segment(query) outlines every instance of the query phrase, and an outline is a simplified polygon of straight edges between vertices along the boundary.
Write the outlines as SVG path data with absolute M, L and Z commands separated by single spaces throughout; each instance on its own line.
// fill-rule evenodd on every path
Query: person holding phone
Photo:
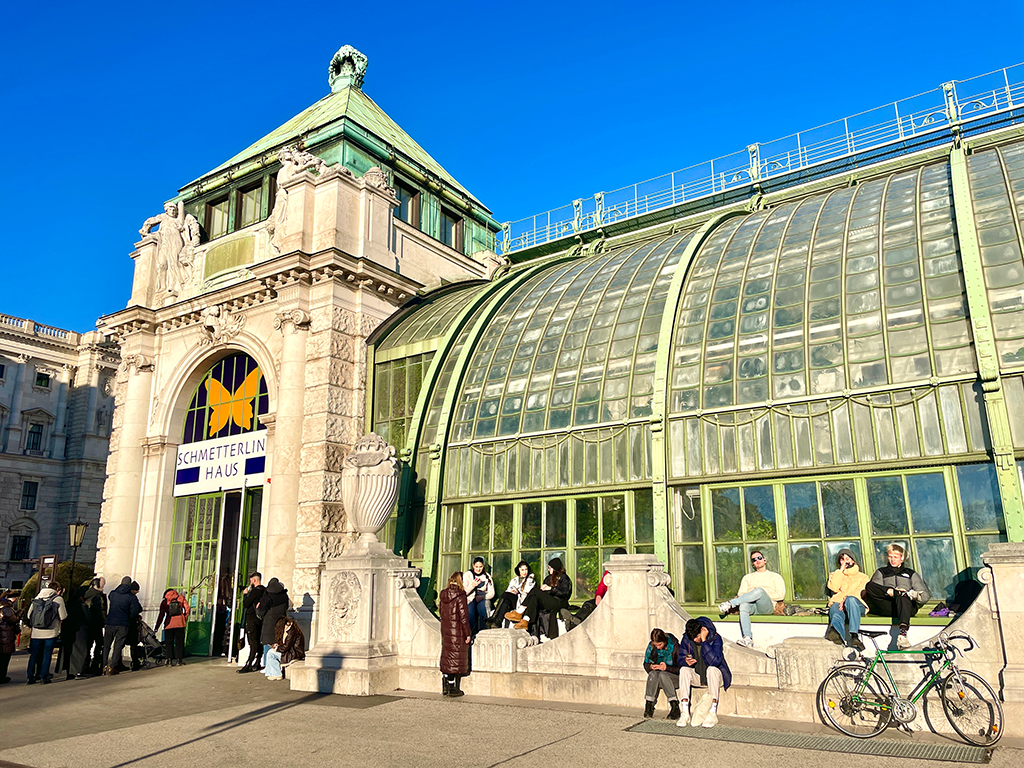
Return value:
M 514 574 L 510 581 L 506 590 L 499 599 L 490 623 L 496 626 L 500 624 L 503 618 L 513 622 L 514 628 L 527 629 L 529 625 L 529 617 L 525 615 L 527 598 L 536 586 L 536 582 L 529 563 L 525 560 L 521 560 L 516 566 Z
M 826 632 L 826 638 L 838 645 L 848 645 L 860 651 L 864 651 L 865 647 L 859 636 L 861 620 L 867 609 L 867 605 L 860 595 L 870 578 L 859 569 L 852 550 L 845 548 L 837 553 L 837 569 L 828 576 L 827 587 L 831 594 L 828 604 L 830 624 Z
M 699 617 L 687 621 L 684 635 L 680 641 L 679 655 L 680 659 L 679 688 L 681 711 L 677 726 L 689 725 L 710 728 L 718 724 L 717 711 L 722 692 L 730 687 L 732 678 L 730 669 L 725 659 L 722 639 L 711 620 L 706 617 Z M 703 705 L 694 711 L 691 718 L 690 703 L 692 687 L 699 683 L 708 687 L 708 708 L 705 712 Z
M 677 691 L 679 687 L 680 664 L 679 657 L 679 641 L 672 635 L 659 628 L 654 628 L 651 633 L 651 639 L 646 651 L 643 666 L 647 673 L 644 718 L 653 718 L 659 690 L 664 691 L 671 710 L 666 719 L 677 720 L 681 717 Z
M 920 607 L 930 599 L 929 589 L 921 575 L 904 564 L 905 548 L 897 543 L 891 543 L 886 549 L 888 565 L 877 569 L 864 589 L 864 599 L 873 614 L 896 618 L 899 625 L 899 634 L 897 638 L 897 649 L 906 650 L 911 647 L 907 634 L 911 618 L 916 614 Z
M 478 556 L 473 559 L 471 569 L 465 572 L 463 576 L 464 588 L 467 596 L 470 626 L 473 637 L 482 629 L 491 609 L 491 602 L 495 596 L 495 589 L 492 577 L 486 570 L 486 564 L 483 557 Z

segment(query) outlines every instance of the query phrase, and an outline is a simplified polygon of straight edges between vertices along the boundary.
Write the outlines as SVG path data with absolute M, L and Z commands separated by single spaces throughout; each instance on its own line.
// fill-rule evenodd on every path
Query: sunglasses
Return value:
M 755 556 L 751 558 L 751 563 L 756 562 L 763 561 L 765 558 L 761 556 Z

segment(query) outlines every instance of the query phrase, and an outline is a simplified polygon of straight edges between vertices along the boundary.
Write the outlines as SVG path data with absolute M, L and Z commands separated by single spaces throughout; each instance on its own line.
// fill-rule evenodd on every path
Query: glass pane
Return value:
M 597 498 L 578 498 L 576 502 L 576 545 L 594 545 L 598 544 Z
M 443 550 L 451 552 L 456 551 L 461 552 L 463 539 L 463 505 L 455 505 L 447 508 L 447 523 L 445 527 L 443 546 Z
M 542 507 L 539 502 L 523 503 L 522 510 L 522 521 L 521 548 L 539 548 L 541 541 L 541 513 Z M 539 553 L 537 555 L 539 561 Z M 524 559 L 527 559 L 524 554 Z
M 853 480 L 835 480 L 821 483 L 821 497 L 824 516 L 826 537 L 855 537 L 860 535 L 854 486 Z
M 746 537 L 753 540 L 776 539 L 776 522 L 773 490 L 771 486 L 754 486 L 743 490 L 745 509 L 746 531 Z
M 625 501 L 623 496 L 601 497 L 602 515 L 602 544 L 606 546 L 611 545 L 625 545 L 626 539 Z
M 793 599 L 798 600 L 822 600 L 825 596 L 825 571 L 821 545 L 816 542 L 806 544 L 790 544 L 793 588 Z
M 917 565 L 913 566 L 922 576 L 929 588 L 933 600 L 949 601 L 953 597 L 953 592 L 958 576 L 952 538 L 948 537 L 939 538 L 920 538 L 915 541 L 918 556 Z
M 703 542 L 703 535 L 701 517 L 701 501 L 699 488 L 695 486 L 674 489 L 674 510 L 675 536 L 677 542 Z
M 509 550 L 512 548 L 513 530 L 513 509 L 512 505 L 502 505 L 494 507 L 493 514 L 493 541 L 492 548 L 495 550 Z
M 512 555 L 508 552 L 500 552 L 493 555 L 491 566 L 491 573 L 495 586 L 496 592 L 500 595 L 507 585 L 512 575 Z
M 456 571 L 463 572 L 461 554 L 454 554 L 452 555 L 446 555 L 442 556 L 441 565 L 441 571 L 437 580 L 437 584 L 439 591 L 444 589 L 443 585 L 447 583 L 448 578 Z
M 716 600 L 725 600 L 735 596 L 741 579 L 746 572 L 747 560 L 744 548 L 738 545 L 715 546 L 715 562 L 717 586 Z
M 798 539 L 803 538 L 821 538 L 821 528 L 816 485 L 812 483 L 785 485 L 785 494 L 789 532 L 790 538 Z
M 596 549 L 576 550 L 576 575 L 573 594 L 573 598 L 585 599 L 593 596 L 601 577 L 599 557 Z
M 1005 532 L 1005 527 L 1000 495 L 994 465 L 990 464 L 980 464 L 956 467 L 964 521 L 967 531 L 977 531 L 984 530 Z
M 490 506 L 472 508 L 472 531 L 471 535 L 470 548 L 474 550 L 483 550 L 489 548 L 490 521 Z
M 634 491 L 634 542 L 638 544 L 654 542 L 653 522 L 653 492 L 649 489 Z
M 682 603 L 706 604 L 707 600 L 707 594 L 703 546 L 697 546 L 677 547 L 676 594 Z
M 1006 540 L 1005 535 L 995 534 L 985 534 L 981 535 L 967 536 L 969 561 L 972 578 L 977 578 L 977 571 L 984 566 L 982 556 L 989 548 L 992 543 L 1000 542 Z
M 545 504 L 546 510 L 545 533 L 545 547 L 564 547 L 566 542 L 566 501 L 550 501 Z
M 920 475 L 907 475 L 907 493 L 914 533 L 947 533 L 952 530 L 944 480 L 940 472 Z
M 541 554 L 539 551 L 522 551 L 520 554 L 520 558 L 528 562 L 532 572 L 539 581 L 542 577 L 540 568 Z M 546 569 L 544 573 L 546 576 Z
M 741 540 L 742 526 L 739 501 L 739 488 L 725 488 L 711 490 L 714 531 L 715 540 Z
M 908 533 L 905 504 L 902 483 L 899 477 L 880 477 L 866 479 L 869 505 L 874 535 L 883 535 L 904 534 Z

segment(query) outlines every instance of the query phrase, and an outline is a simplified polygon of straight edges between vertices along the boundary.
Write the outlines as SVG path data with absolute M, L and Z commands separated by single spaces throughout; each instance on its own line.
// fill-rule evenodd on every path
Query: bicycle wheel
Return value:
M 955 670 L 944 678 L 939 687 L 940 696 L 947 719 L 955 731 L 967 742 L 979 746 L 990 746 L 995 744 L 1002 735 L 1003 715 L 997 695 L 985 680 L 973 672 L 962 670 Z
M 863 664 L 848 664 L 834 668 L 823 681 L 818 690 L 818 705 L 823 721 L 849 736 L 864 739 L 876 736 L 887 728 L 891 720 L 890 693 L 889 686 L 883 678 L 873 674 L 868 675 L 868 666 Z

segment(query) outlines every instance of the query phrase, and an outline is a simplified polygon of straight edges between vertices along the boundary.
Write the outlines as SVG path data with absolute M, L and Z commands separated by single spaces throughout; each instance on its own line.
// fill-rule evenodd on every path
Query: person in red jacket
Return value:
M 441 645 L 440 668 L 442 675 L 442 691 L 444 696 L 457 697 L 464 695 L 460 688 L 462 676 L 469 674 L 469 645 L 471 641 L 471 634 L 466 593 L 464 588 L 463 575 L 459 570 L 450 575 L 446 588 L 440 594 Z
M 160 605 L 158 616 L 153 631 L 157 632 L 166 618 L 164 639 L 166 656 L 170 666 L 183 666 L 185 629 L 189 610 L 188 601 L 174 589 L 166 589 Z

